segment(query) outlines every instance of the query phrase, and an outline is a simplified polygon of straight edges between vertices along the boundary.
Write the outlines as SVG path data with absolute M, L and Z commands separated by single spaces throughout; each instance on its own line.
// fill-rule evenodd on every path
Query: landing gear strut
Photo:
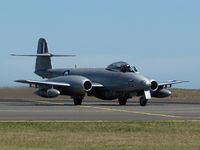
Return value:
M 146 106 L 148 99 L 146 99 L 143 95 L 140 99 L 140 105 L 142 106 Z
M 127 98 L 118 98 L 118 101 L 120 105 L 126 105 L 127 101 Z
M 73 97 L 74 105 L 81 105 L 82 103 L 82 101 L 84 97 L 80 96 L 75 96 L 77 97 Z

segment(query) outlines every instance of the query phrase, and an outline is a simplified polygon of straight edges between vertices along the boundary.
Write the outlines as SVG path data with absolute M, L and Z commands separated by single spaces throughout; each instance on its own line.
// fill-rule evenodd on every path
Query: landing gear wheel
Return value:
M 74 102 L 74 105 L 81 105 L 82 103 L 83 97 L 75 97 L 73 98 Z
M 125 98 L 118 98 L 119 105 L 126 105 L 127 101 L 127 99 Z
M 148 99 L 146 99 L 146 98 L 142 96 L 140 99 L 140 106 L 146 106 Z

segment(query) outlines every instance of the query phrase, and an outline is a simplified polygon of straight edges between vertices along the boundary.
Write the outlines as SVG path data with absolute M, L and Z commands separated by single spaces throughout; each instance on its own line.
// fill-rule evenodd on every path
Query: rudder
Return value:
M 52 69 L 51 60 L 50 56 L 37 56 L 36 60 L 35 69 L 35 73 L 40 76 L 45 77 L 43 76 L 44 72 L 45 72 L 49 69 Z M 48 46 L 46 40 L 44 38 L 40 38 L 38 42 L 37 53 L 38 54 L 48 54 Z

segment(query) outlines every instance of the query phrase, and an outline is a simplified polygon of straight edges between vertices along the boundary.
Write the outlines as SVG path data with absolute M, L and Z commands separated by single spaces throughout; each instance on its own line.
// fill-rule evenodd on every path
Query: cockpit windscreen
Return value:
M 106 70 L 120 72 L 138 72 L 135 66 L 130 66 L 128 63 L 120 61 L 121 62 L 116 62 L 110 65 L 106 68 Z

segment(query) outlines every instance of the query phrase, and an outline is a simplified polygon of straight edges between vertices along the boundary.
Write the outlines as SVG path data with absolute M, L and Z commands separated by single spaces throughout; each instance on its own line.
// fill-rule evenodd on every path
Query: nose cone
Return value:
M 144 80 L 140 83 L 145 87 L 151 87 L 151 81 L 147 80 Z

